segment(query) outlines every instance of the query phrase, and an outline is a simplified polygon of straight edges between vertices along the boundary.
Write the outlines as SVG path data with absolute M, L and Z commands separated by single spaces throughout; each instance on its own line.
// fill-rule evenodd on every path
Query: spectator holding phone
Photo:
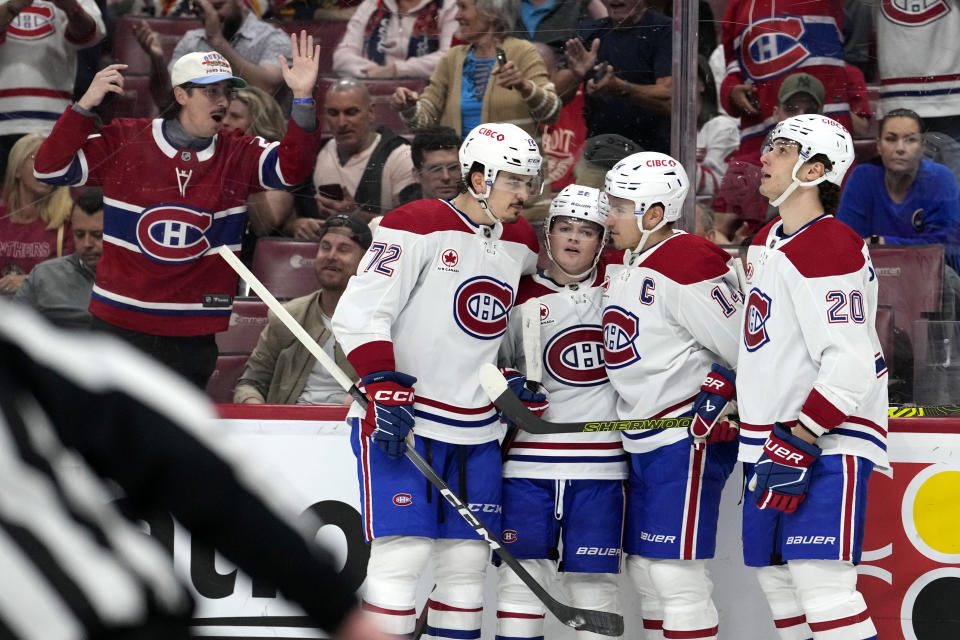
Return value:
M 461 136 L 483 122 L 511 122 L 524 129 L 532 138 L 536 138 L 540 125 L 554 122 L 559 115 L 561 104 L 540 55 L 530 42 L 506 35 L 519 16 L 519 0 L 458 0 L 456 19 L 460 27 L 455 36 L 467 44 L 452 47 L 441 59 L 423 94 L 398 86 L 390 102 L 411 129 L 418 129 L 439 124 L 453 128 Z
M 368 222 L 372 217 L 386 213 L 399 205 L 401 191 L 415 182 L 409 142 L 385 127 L 377 128 L 370 94 L 362 83 L 353 79 L 341 79 L 329 87 L 324 100 L 324 129 L 333 134 L 333 138 L 318 153 L 313 174 L 318 217 L 308 217 L 302 213 L 288 220 L 285 230 L 287 234 L 297 238 L 318 240 L 324 220 L 338 214 L 352 215 Z

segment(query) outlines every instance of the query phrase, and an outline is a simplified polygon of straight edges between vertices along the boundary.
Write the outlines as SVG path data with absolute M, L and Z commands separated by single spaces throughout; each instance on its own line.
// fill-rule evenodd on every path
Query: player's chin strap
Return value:
M 812 181 L 808 182 L 801 182 L 797 177 L 797 170 L 807 161 L 801 157 L 794 166 L 792 174 L 792 182 L 780 196 L 769 203 L 772 207 L 778 207 L 799 187 L 807 188 L 818 185 L 827 179 L 826 174 Z
M 490 210 L 486 202 L 487 194 L 479 194 L 473 189 L 471 185 L 467 184 L 467 192 L 477 200 L 483 212 L 494 226 L 501 222 L 498 218 L 496 218 Z M 492 183 L 487 185 L 489 190 L 492 190 Z
M 645 250 L 646 243 L 651 234 L 657 231 L 666 225 L 667 221 L 665 217 L 656 225 L 652 229 L 648 230 L 643 229 L 642 217 L 645 212 L 636 213 L 637 219 L 637 224 L 641 231 L 641 237 L 636 248 L 631 251 L 625 252 L 624 257 L 624 264 L 628 265 L 632 265 L 636 257 Z

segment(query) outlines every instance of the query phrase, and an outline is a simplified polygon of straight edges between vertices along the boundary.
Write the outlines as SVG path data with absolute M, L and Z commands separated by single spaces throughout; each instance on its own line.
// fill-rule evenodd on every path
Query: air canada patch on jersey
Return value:
M 544 350 L 544 360 L 548 374 L 560 383 L 570 386 L 585 387 L 600 385 L 608 381 L 604 364 L 603 343 L 603 329 L 597 325 L 576 325 L 562 331 L 550 339 Z
M 744 322 L 744 343 L 748 351 L 755 351 L 770 341 L 766 328 L 766 324 L 769 319 L 772 304 L 771 299 L 757 288 L 753 288 L 750 292 L 747 301 Z
M 477 276 L 462 283 L 454 295 L 453 308 L 454 318 L 458 326 L 467 334 L 478 339 L 487 340 L 499 338 L 506 331 L 508 316 L 514 300 L 514 289 L 507 284 L 486 276 Z
M 951 10 L 946 0 L 881 0 L 881 10 L 885 18 L 895 23 L 910 27 L 922 26 L 935 21 L 947 14 Z
M 637 316 L 618 306 L 609 306 L 604 311 L 602 319 L 603 325 L 603 352 L 606 368 L 612 369 L 621 368 L 639 360 L 641 357 L 636 347 L 636 342 L 639 332 L 639 321 Z
M 212 224 L 212 215 L 207 212 L 180 205 L 160 205 L 143 210 L 136 227 L 137 242 L 144 253 L 156 261 L 164 263 L 193 261 L 202 256 L 211 246 L 205 234 Z

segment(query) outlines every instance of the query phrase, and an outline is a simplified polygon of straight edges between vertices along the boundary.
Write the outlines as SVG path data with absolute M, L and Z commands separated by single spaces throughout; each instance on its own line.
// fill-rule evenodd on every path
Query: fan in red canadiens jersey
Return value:
M 855 640 L 876 639 L 877 633 L 856 586 L 866 512 L 867 480 L 874 466 L 886 467 L 887 374 L 875 327 L 878 283 L 866 245 L 854 231 L 833 217 L 843 178 L 854 157 L 851 136 L 841 124 L 823 115 L 802 115 L 778 123 L 762 156 L 760 192 L 779 208 L 779 216 L 760 229 L 748 251 L 746 272 L 747 304 L 739 353 L 737 386 L 741 423 L 739 459 L 747 463 L 748 486 L 743 509 L 744 562 L 755 568 L 782 640 L 815 639 Z
M 217 351 L 214 334 L 227 328 L 238 277 L 216 252 L 221 245 L 238 252 L 246 219 L 246 198 L 251 192 L 289 187 L 307 178 L 320 140 L 312 94 L 317 77 L 319 48 L 303 31 L 298 38 L 291 34 L 292 64 L 280 55 L 283 78 L 294 94 L 293 117 L 281 142 L 224 132 L 224 118 L 235 89 L 246 84 L 234 75 L 228 62 L 218 52 L 190 53 L 177 60 L 171 72 L 177 111 L 166 119 L 118 119 L 97 130 L 93 110 L 110 93 L 123 93 L 125 64 L 113 64 L 98 72 L 85 95 L 59 118 L 51 134 L 36 154 L 34 169 L 37 179 L 56 185 L 98 185 L 104 189 L 104 245 L 90 304 L 94 327 L 118 335 L 157 358 L 202 388 L 215 366 Z M 276 226 L 277 221 L 266 221 L 263 226 Z
M 364 534 L 372 544 L 363 606 L 374 614 L 384 630 L 400 638 L 414 630 L 416 585 L 429 561 L 437 585 L 427 605 L 429 636 L 437 638 L 479 638 L 483 603 L 483 583 L 489 556 L 488 544 L 428 484 L 419 470 L 404 455 L 411 429 L 413 446 L 491 531 L 500 531 L 501 467 L 498 439 L 502 431 L 496 411 L 479 386 L 476 375 L 479 364 L 495 362 L 521 275 L 534 272 L 539 247 L 531 225 L 519 215 L 525 201 L 540 194 L 542 160 L 536 142 L 515 124 L 481 124 L 468 134 L 458 153 L 465 190 L 451 200 L 417 200 L 393 210 L 382 219 L 372 244 L 340 300 L 333 319 L 333 332 L 361 379 L 360 387 L 371 399 L 363 416 L 356 404 L 350 414 L 352 447 L 357 455 Z M 529 401 L 545 401 L 544 395 L 527 392 Z
M 505 451 L 503 491 L 503 543 L 541 583 L 549 583 L 561 560 L 563 581 L 576 607 L 610 611 L 618 610 L 618 581 L 627 459 L 617 432 L 539 435 L 517 431 Z M 600 303 L 607 263 L 599 257 L 606 241 L 607 206 L 601 204 L 599 190 L 574 184 L 565 187 L 553 200 L 545 223 L 547 251 L 551 261 L 544 271 L 522 278 L 500 355 L 501 364 L 522 370 L 530 379 L 542 379 L 542 387 L 551 401 L 543 416 L 552 421 L 616 418 L 616 398 L 604 368 Z M 507 567 L 500 567 L 497 638 L 543 638 L 545 608 Z M 596 634 L 580 630 L 578 638 L 601 638 Z M 562 558 L 556 556 L 562 539 Z M 531 304 L 532 318 L 525 310 Z
M 689 430 L 675 429 L 623 431 L 623 447 L 630 455 L 628 506 L 623 549 L 627 556 L 627 571 L 641 598 L 640 605 L 647 637 L 716 640 L 718 632 L 718 613 L 712 601 L 712 586 L 704 561 L 714 555 L 721 490 L 736 461 L 736 424 L 724 417 L 733 410 L 734 372 L 743 302 L 730 255 L 705 239 L 673 228 L 689 188 L 688 174 L 678 161 L 661 153 L 645 152 L 628 156 L 606 173 L 605 190 L 611 210 L 607 221 L 615 248 L 628 250 L 623 264 L 607 267 L 609 283 L 603 299 L 604 356 L 609 379 L 618 396 L 618 419 L 693 416 Z

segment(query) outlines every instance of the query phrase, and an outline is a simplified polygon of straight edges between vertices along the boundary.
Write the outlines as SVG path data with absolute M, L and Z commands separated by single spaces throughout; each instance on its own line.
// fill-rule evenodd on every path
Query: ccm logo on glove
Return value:
M 384 389 L 378 390 L 373 394 L 373 401 L 384 402 L 392 400 L 401 403 L 410 403 L 414 402 L 414 392 L 412 391 L 391 390 Z

